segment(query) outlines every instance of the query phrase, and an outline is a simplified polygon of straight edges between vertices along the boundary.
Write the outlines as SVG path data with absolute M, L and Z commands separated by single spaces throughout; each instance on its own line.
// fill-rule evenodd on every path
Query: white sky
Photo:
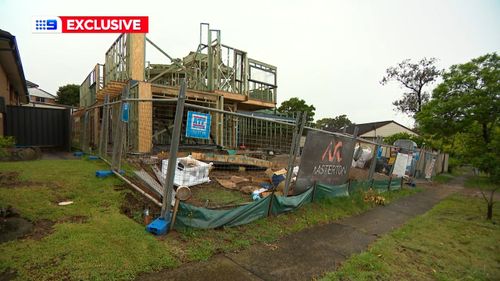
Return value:
M 40 85 L 43 89 L 55 94 L 59 86 L 69 83 L 80 84 L 96 63 L 103 63 L 105 52 L 118 35 L 114 34 L 31 34 L 31 16 L 42 15 L 66 16 L 105 15 L 148 15 L 150 27 L 148 37 L 173 57 L 182 57 L 198 46 L 199 22 L 209 22 L 212 28 L 222 29 L 222 43 L 247 51 L 250 57 L 278 66 L 278 103 L 296 96 L 316 106 L 316 119 L 346 114 L 354 123 L 360 123 L 393 119 L 407 126 L 412 126 L 412 119 L 394 111 L 392 104 L 403 92 L 396 84 L 385 86 L 378 84 L 387 68 L 407 58 L 417 60 L 423 57 L 438 57 L 440 68 L 446 68 L 453 64 L 464 63 L 477 56 L 500 50 L 500 1 L 420 1 L 370 1 L 263 1 L 259 0 L 245 1 L 107 1 L 103 0 L 67 1 L 44 0 L 40 1 L 0 0 L 0 27 L 17 37 L 26 78 Z M 154 63 L 163 63 L 155 59 Z

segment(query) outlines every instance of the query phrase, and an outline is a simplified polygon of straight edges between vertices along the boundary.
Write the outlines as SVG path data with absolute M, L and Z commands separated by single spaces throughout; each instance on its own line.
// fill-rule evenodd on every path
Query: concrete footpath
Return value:
M 334 270 L 351 255 L 364 251 L 375 240 L 380 236 L 402 225 L 410 219 L 426 212 L 443 199 L 459 189 L 451 187 L 440 186 L 427 188 L 423 191 L 414 195 L 400 199 L 386 206 L 379 206 L 360 215 L 343 219 L 334 223 L 310 228 L 285 237 L 276 243 L 277 248 L 272 249 L 264 245 L 257 245 L 238 253 L 218 255 L 205 262 L 187 264 L 173 270 L 168 270 L 140 275 L 137 280 L 239 280 L 309 280 L 326 272 Z

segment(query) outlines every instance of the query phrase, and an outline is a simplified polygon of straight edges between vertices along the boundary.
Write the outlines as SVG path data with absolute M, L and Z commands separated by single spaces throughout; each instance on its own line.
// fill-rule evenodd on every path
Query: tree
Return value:
M 58 88 L 56 101 L 57 103 L 72 106 L 78 106 L 79 104 L 79 92 L 80 86 L 79 86 L 75 84 L 68 84 L 66 85 Z
M 411 134 L 404 132 L 400 132 L 402 133 L 398 133 L 388 136 L 389 137 L 384 137 L 384 141 L 386 144 L 393 145 L 393 144 L 396 140 L 403 139 L 407 139 L 413 141 L 417 144 L 417 146 L 421 148 L 424 143 L 424 138 L 420 136 Z
M 287 115 L 288 116 L 296 116 L 297 113 L 302 112 L 307 112 L 307 121 L 311 123 L 314 119 L 315 111 L 315 107 L 312 105 L 307 105 L 305 101 L 301 99 L 294 97 L 281 103 L 280 108 L 279 106 L 278 111 Z
M 333 118 L 323 118 L 317 121 L 316 120 L 315 127 L 324 130 L 332 131 L 333 130 L 339 130 L 343 128 L 344 127 L 349 126 L 353 124 L 347 117 L 344 113 L 344 115 L 340 115 Z
M 406 59 L 394 67 L 391 67 L 386 70 L 386 76 L 379 82 L 385 86 L 388 82 L 393 81 L 399 82 L 401 88 L 405 88 L 407 91 L 403 93 L 402 99 L 397 100 L 392 103 L 400 111 L 411 116 L 421 111 L 422 105 L 428 101 L 430 95 L 423 89 L 427 86 L 431 84 L 441 75 L 442 71 L 435 66 L 436 58 L 423 58 L 417 63 L 411 63 L 410 59 Z
M 495 52 L 474 59 L 467 63 L 451 66 L 449 70 L 443 74 L 443 82 L 436 87 L 433 92 L 432 100 L 423 107 L 421 112 L 416 115 L 416 119 L 422 131 L 431 134 L 444 138 L 451 138 L 460 142 L 462 149 L 456 151 L 461 157 L 489 175 L 494 182 L 500 183 L 500 64 L 500 58 Z M 488 204 L 488 219 L 492 216 L 493 194 L 489 200 L 484 196 Z M 492 194 L 497 190 L 493 188 Z

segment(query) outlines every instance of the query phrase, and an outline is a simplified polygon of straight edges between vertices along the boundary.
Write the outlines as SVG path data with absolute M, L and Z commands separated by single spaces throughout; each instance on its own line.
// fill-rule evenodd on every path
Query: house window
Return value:
M 36 102 L 45 102 L 45 98 L 41 97 L 36 97 Z

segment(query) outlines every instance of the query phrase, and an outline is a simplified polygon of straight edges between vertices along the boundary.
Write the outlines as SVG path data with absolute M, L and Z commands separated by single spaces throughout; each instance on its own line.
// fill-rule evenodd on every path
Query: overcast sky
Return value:
M 316 119 L 346 114 L 353 122 L 360 123 L 393 119 L 407 126 L 413 126 L 411 119 L 395 111 L 391 103 L 403 93 L 396 83 L 384 87 L 379 83 L 387 68 L 407 58 L 415 61 L 424 57 L 436 57 L 440 68 L 446 68 L 453 64 L 464 63 L 475 57 L 500 50 L 500 1 L 420 1 L 373 1 L 268 1 L 253 0 L 249 1 L 107 1 L 103 0 L 67 1 L 40 1 L 0 0 L 0 28 L 16 35 L 26 78 L 54 95 L 59 86 L 69 83 L 80 84 L 96 63 L 103 63 L 105 52 L 118 35 L 114 34 L 31 34 L 31 16 L 42 15 L 66 16 L 109 15 L 149 15 L 149 38 L 173 57 L 183 57 L 196 48 L 199 40 L 199 22 L 209 22 L 213 28 L 222 30 L 222 42 L 248 52 L 249 57 L 278 66 L 278 103 L 293 97 L 299 97 L 316 106 Z M 152 63 L 168 63 L 162 56 L 151 53 L 148 57 Z

